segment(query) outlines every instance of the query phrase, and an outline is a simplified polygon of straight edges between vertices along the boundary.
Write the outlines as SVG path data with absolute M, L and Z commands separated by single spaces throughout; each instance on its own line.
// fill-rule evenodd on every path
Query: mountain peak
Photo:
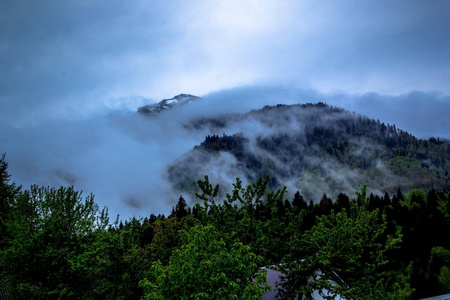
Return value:
M 155 116 L 164 111 L 169 110 L 175 107 L 187 104 L 188 103 L 200 99 L 200 97 L 189 94 L 182 93 L 173 97 L 173 98 L 161 100 L 160 102 L 153 104 L 148 105 L 138 108 L 138 112 L 146 116 L 150 117 Z
M 172 98 L 173 99 L 175 99 L 181 101 L 187 99 L 193 99 L 191 100 L 197 99 L 200 97 L 189 94 L 186 94 L 182 93 L 182 94 L 177 95 Z

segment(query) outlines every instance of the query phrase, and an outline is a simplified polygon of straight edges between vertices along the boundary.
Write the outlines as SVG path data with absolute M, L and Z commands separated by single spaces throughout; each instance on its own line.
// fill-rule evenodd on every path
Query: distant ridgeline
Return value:
M 193 120 L 184 126 L 192 130 L 207 129 L 212 133 L 201 143 L 168 168 L 168 176 L 177 191 L 190 193 L 195 192 L 196 180 L 208 174 L 212 182 L 227 185 L 238 177 L 247 182 L 254 182 L 260 177 L 269 177 L 269 186 L 274 189 L 285 185 L 292 193 L 296 190 L 313 200 L 319 200 L 323 192 L 335 197 L 340 192 L 352 193 L 364 184 L 368 185 L 369 190 L 380 193 L 395 193 L 399 187 L 406 192 L 412 188 L 430 189 L 449 189 L 449 172 L 450 142 L 439 138 L 419 139 L 406 132 L 388 124 L 321 103 L 313 104 L 268 106 L 245 114 L 234 114 Z

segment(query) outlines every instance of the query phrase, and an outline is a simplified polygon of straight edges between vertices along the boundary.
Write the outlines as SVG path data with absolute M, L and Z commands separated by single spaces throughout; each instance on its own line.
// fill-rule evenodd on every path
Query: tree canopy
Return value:
M 450 242 L 447 235 L 450 230 L 450 195 L 448 191 L 425 190 L 410 190 L 405 197 L 399 188 L 394 196 L 369 194 L 365 185 L 353 197 L 341 193 L 334 200 L 325 194 L 317 195 L 321 202 L 315 203 L 297 191 L 291 200 L 285 188 L 271 190 L 269 178 L 261 178 L 247 185 L 237 178 L 231 190 L 223 191 L 207 177 L 198 181 L 197 202 L 189 205 L 183 197 L 179 197 L 170 215 L 153 215 L 110 223 L 106 208 L 100 208 L 92 195 L 84 196 L 72 187 L 53 188 L 33 186 L 27 191 L 10 182 L 5 156 L 0 160 L 1 188 L 0 284 L 15 299 L 259 299 L 269 288 L 264 271 L 266 267 L 274 268 L 286 275 L 278 288 L 280 299 L 290 299 L 303 294 L 307 299 L 313 293 L 322 293 L 326 298 L 340 295 L 348 299 L 417 299 L 450 292 Z

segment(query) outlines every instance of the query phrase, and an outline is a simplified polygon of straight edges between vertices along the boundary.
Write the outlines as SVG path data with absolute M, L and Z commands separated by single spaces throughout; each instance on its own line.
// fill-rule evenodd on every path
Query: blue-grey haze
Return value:
M 99 202 L 124 215 L 166 212 L 178 196 L 169 194 L 163 174 L 166 166 L 204 138 L 203 133 L 187 134 L 175 120 L 149 123 L 133 114 L 137 107 L 182 93 L 189 93 L 204 97 L 207 101 L 186 115 L 231 111 L 244 112 L 268 104 L 322 101 L 393 124 L 420 137 L 450 137 L 450 125 L 447 116 L 450 110 L 450 4 L 444 0 L 357 1 L 231 0 L 155 1 L 147 0 L 125 1 L 108 0 L 90 1 L 45 1 L 3 0 L 0 5 L 0 153 L 7 153 L 12 179 L 27 186 L 33 183 L 44 185 L 74 184 L 76 188 L 95 193 Z

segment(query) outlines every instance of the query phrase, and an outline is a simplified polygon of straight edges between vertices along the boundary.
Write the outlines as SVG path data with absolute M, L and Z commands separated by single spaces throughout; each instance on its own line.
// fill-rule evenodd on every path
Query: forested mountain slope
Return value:
M 0 287 L 15 299 L 206 299 L 259 299 L 268 289 L 263 268 L 274 265 L 287 276 L 281 283 L 280 296 L 290 299 L 325 289 L 347 299 L 419 299 L 450 292 L 450 196 L 448 191 L 449 141 L 437 139 L 420 140 L 397 128 L 319 103 L 300 105 L 267 107 L 244 114 L 233 114 L 204 118 L 181 118 L 188 133 L 199 136 L 208 133 L 207 138 L 168 168 L 168 176 L 180 192 L 194 201 L 189 206 L 181 195 L 168 217 L 153 214 L 111 223 L 106 209 L 95 203 L 93 194 L 85 198 L 72 187 L 53 188 L 33 186 L 28 190 L 23 190 L 10 181 L 4 154 L 0 160 Z M 166 123 L 173 114 L 169 112 L 148 120 Z M 396 190 L 379 196 L 371 193 L 370 189 L 381 192 Z M 322 275 L 310 281 L 319 269 Z
M 262 109 L 252 111 L 246 114 L 236 114 L 194 119 L 184 125 L 191 130 L 207 129 L 210 133 L 202 143 L 183 156 L 168 169 L 168 177 L 178 191 L 193 193 L 196 181 L 206 175 L 225 186 L 239 177 L 246 182 L 253 182 L 260 177 L 268 176 L 271 189 L 286 186 L 292 191 L 298 190 L 310 199 L 317 201 L 317 197 L 323 193 L 335 196 L 340 192 L 352 193 L 364 184 L 368 184 L 369 190 L 379 193 L 394 192 L 399 188 L 405 191 L 413 188 L 432 189 L 449 188 L 449 171 L 450 141 L 436 138 L 425 140 L 419 139 L 406 132 L 391 125 L 321 103 L 309 104 L 267 106 Z

